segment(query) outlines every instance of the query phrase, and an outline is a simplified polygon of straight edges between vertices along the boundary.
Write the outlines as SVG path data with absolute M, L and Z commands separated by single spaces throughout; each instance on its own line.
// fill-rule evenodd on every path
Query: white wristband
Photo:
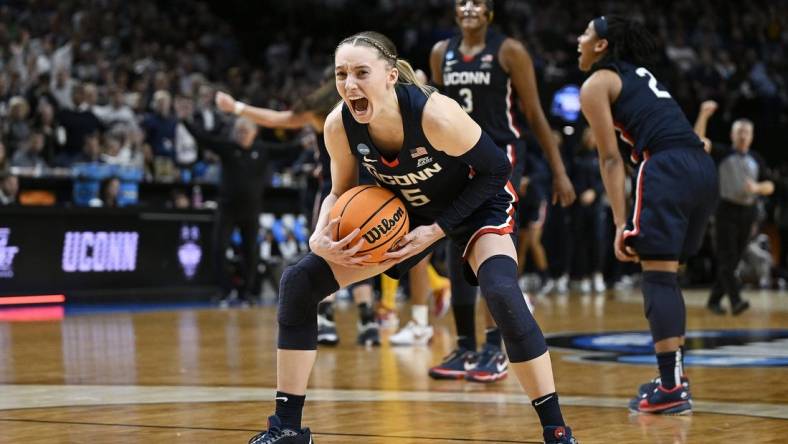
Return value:
M 235 115 L 239 115 L 243 112 L 246 107 L 246 104 L 240 101 L 235 101 L 234 105 L 234 109 L 233 111 Z

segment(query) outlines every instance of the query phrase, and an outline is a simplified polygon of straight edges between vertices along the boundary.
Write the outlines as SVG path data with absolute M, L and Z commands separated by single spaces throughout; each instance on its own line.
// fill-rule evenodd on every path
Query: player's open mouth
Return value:
M 369 103 L 368 99 L 364 98 L 360 98 L 356 99 L 349 99 L 352 108 L 356 115 L 365 115 L 369 108 Z

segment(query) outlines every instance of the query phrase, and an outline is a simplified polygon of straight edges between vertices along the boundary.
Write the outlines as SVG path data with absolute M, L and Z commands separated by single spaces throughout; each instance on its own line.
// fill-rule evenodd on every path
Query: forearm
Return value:
M 244 105 L 241 111 L 238 115 L 249 119 L 261 126 L 271 128 L 297 128 L 305 125 L 306 123 L 302 116 L 291 111 L 281 111 Z
M 600 159 L 600 171 L 604 185 L 613 214 L 615 226 L 617 227 L 626 223 L 625 180 L 625 173 L 623 160 L 619 157 L 611 157 Z
M 701 138 L 706 137 L 707 125 L 710 116 L 700 113 L 697 118 L 694 127 L 694 132 Z
M 338 197 L 331 192 L 324 200 L 321 205 L 318 218 L 312 236 L 322 231 L 329 222 L 329 215 L 331 210 L 336 202 Z M 310 237 L 310 242 L 312 240 Z
M 511 166 L 506 156 L 501 149 L 497 147 L 487 134 L 482 132 L 481 136 L 476 145 L 463 155 L 458 158 L 471 166 L 476 174 L 472 179 L 439 218 L 436 222 L 445 233 L 449 232 L 464 220 L 485 201 L 500 192 L 507 183 L 511 170 Z
M 756 188 L 756 193 L 762 196 L 767 196 L 773 194 L 775 189 L 774 184 L 772 181 L 767 180 L 767 181 L 758 182 L 756 185 L 757 189 Z

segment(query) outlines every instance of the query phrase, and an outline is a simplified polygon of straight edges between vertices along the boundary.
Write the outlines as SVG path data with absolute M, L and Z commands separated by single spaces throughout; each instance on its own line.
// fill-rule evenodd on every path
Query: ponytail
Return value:
M 398 83 L 407 84 L 411 84 L 417 86 L 424 94 L 428 96 L 437 90 L 433 87 L 428 85 L 420 79 L 409 62 L 404 59 L 396 59 L 395 66 L 399 73 L 398 79 Z
M 363 45 L 375 49 L 378 53 L 380 57 L 387 61 L 390 66 L 395 68 L 399 71 L 398 83 L 405 84 L 411 84 L 417 86 L 425 95 L 429 96 L 435 89 L 419 79 L 415 71 L 408 61 L 398 58 L 398 53 L 395 45 L 389 38 L 382 34 L 372 31 L 365 31 L 353 35 L 342 40 L 337 47 L 337 51 L 343 44 L 349 44 L 353 46 Z
M 633 21 L 614 15 L 609 15 L 594 19 L 595 27 L 603 22 L 606 26 L 602 32 L 598 32 L 598 38 L 608 39 L 608 47 L 604 56 L 593 65 L 592 71 L 612 61 L 621 60 L 637 65 L 649 65 L 655 54 L 657 47 L 656 41 L 652 34 L 647 30 L 644 24 Z

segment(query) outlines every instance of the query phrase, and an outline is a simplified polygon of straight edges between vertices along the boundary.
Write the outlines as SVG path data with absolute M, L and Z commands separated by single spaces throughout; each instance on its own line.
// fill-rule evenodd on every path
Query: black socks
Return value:
M 540 419 L 541 424 L 543 428 L 549 426 L 557 426 L 561 427 L 565 425 L 560 409 L 557 392 L 554 392 L 532 400 L 532 405 L 536 411 Z
M 281 421 L 283 427 L 299 431 L 301 430 L 301 424 L 302 412 L 305 400 L 305 396 L 299 396 L 277 391 L 275 401 L 276 399 L 276 415 Z

